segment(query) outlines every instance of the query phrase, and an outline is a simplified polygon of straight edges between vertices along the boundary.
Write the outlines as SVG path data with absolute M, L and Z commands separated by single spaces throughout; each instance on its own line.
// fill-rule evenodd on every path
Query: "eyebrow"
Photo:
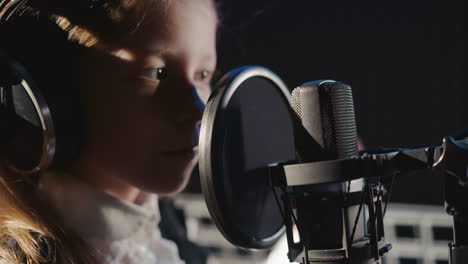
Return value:
M 171 52 L 170 48 L 151 48 L 147 49 L 140 49 L 142 53 L 150 54 L 150 56 L 160 56 L 163 54 L 168 54 L 169 52 L 169 55 L 173 54 L 173 52 Z M 210 60 L 217 59 L 217 54 L 215 53 L 216 54 L 205 53 L 207 54 L 203 54 L 200 56 L 204 59 L 202 60 Z
M 148 54 L 153 55 L 160 55 L 166 53 L 168 53 L 169 49 L 170 48 L 151 48 L 147 49 L 142 49 L 142 51 Z

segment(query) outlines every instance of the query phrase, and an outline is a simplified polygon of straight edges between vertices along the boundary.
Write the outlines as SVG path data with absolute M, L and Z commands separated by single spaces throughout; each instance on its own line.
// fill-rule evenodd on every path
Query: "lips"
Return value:
M 196 152 L 198 152 L 198 146 L 192 146 L 188 147 L 183 147 L 175 148 L 165 151 L 161 152 L 164 154 L 172 155 L 183 154 L 192 154 Z

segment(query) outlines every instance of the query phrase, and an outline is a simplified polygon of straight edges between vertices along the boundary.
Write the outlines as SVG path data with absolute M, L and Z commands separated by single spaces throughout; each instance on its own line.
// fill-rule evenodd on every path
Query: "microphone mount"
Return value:
M 454 241 L 449 244 L 450 254 L 449 258 L 451 264 L 468 263 L 468 202 L 468 163 L 468 141 L 456 141 L 451 137 L 445 137 L 442 146 L 435 146 L 417 149 L 375 149 L 362 152 L 357 156 L 345 159 L 304 163 L 287 162 L 272 164 L 267 168 L 270 179 L 270 185 L 282 189 L 283 193 L 281 198 L 289 250 L 288 256 L 291 262 L 295 261 L 305 264 L 319 263 L 336 264 L 381 263 L 381 257 L 393 247 L 385 242 L 383 220 L 388 199 L 383 207 L 383 200 L 391 186 L 395 175 L 407 175 L 425 169 L 432 169 L 433 173 L 445 178 L 445 206 L 446 212 L 454 217 Z M 367 225 L 367 237 L 356 242 L 353 237 L 356 229 L 357 219 L 351 231 L 348 224 L 343 218 L 342 223 L 344 229 L 342 244 L 334 247 L 316 249 L 310 240 L 323 239 L 314 237 L 307 233 L 307 221 L 302 221 L 298 216 L 299 211 L 307 211 L 307 204 L 302 201 L 318 201 L 323 200 L 332 200 L 335 205 L 346 214 L 346 208 L 352 205 L 360 205 L 359 209 L 358 218 L 364 208 L 368 209 L 369 219 Z M 307 189 L 326 184 L 347 184 L 347 191 L 337 195 L 314 197 L 314 193 Z M 350 190 L 351 182 L 357 180 L 365 180 L 365 187 L 361 190 Z M 299 234 L 299 241 L 294 240 L 294 225 L 297 229 Z

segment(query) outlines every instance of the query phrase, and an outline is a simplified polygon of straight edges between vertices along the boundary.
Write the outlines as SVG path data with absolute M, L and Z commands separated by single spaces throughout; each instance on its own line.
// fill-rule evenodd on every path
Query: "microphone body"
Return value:
M 346 84 L 328 80 L 310 82 L 294 89 L 292 93 L 292 107 L 296 115 L 295 124 L 295 136 L 296 156 L 298 163 L 306 163 L 350 158 L 358 155 L 357 136 L 351 87 Z M 364 240 L 366 233 L 366 213 L 359 213 L 359 205 L 344 206 L 344 193 L 361 192 L 364 188 L 363 178 L 346 183 L 336 183 L 300 186 L 294 187 L 296 211 L 301 243 L 309 254 L 308 258 L 317 260 L 306 263 L 345 263 L 336 258 L 324 255 L 310 256 L 311 252 L 328 251 L 345 252 L 353 246 L 348 244 Z M 350 242 L 351 232 L 353 237 Z M 349 256 L 343 256 L 346 260 Z M 315 175 L 308 175 L 309 178 Z
M 295 132 L 302 131 L 301 125 L 305 130 L 306 134 L 302 133 L 296 135 L 296 148 L 299 162 L 311 162 L 327 160 L 348 158 L 358 154 L 357 143 L 357 135 L 355 122 L 354 107 L 351 88 L 349 85 L 329 80 L 324 81 L 316 81 L 307 83 L 293 90 L 292 95 L 292 106 L 300 124 L 296 124 Z

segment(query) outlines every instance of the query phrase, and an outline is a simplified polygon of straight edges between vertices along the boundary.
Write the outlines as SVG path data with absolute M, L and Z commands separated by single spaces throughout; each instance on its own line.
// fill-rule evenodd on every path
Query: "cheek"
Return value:
M 162 138 L 164 136 L 161 130 L 162 126 L 159 116 L 153 113 L 151 108 L 144 105 L 133 105 L 129 108 L 123 107 L 120 108 L 117 113 L 121 113 L 112 117 L 113 122 L 110 124 L 112 128 L 108 131 L 110 136 L 114 135 L 117 138 L 115 142 L 116 145 L 127 145 L 128 148 L 135 148 L 135 151 L 149 152 L 145 149 L 157 149 Z
M 106 146 L 118 151 L 133 152 L 138 151 L 147 152 L 146 148 L 157 148 L 159 140 L 161 136 L 160 128 L 162 127 L 159 115 L 154 108 L 150 98 L 139 97 L 132 95 L 124 95 L 115 93 L 108 96 L 107 100 L 103 99 L 99 100 L 90 109 L 87 114 L 88 120 L 88 138 L 93 139 L 93 143 L 106 142 Z
M 203 103 L 206 105 L 210 96 L 212 91 L 211 88 L 212 87 L 208 87 L 206 88 L 205 88 L 200 91 L 198 91 L 199 96 Z

